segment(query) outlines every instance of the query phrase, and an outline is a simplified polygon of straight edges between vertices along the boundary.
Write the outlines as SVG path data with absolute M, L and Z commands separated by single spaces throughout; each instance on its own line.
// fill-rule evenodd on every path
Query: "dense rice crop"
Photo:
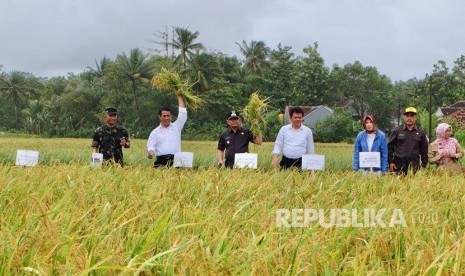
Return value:
M 437 175 L 432 169 L 405 177 L 365 177 L 350 171 L 351 146 L 342 144 L 325 145 L 317 144 L 316 151 L 327 156 L 327 171 L 313 173 L 269 169 L 271 143 L 251 150 L 259 153 L 261 165 L 259 170 L 231 170 L 214 168 L 215 142 L 185 142 L 182 150 L 195 152 L 197 169 L 151 169 L 149 160 L 144 157 L 144 140 L 134 140 L 130 150 L 125 151 L 126 167 L 90 168 L 90 139 L 15 138 L 0 138 L 0 274 L 92 274 L 97 275 L 142 273 L 146 275 L 169 274 L 277 274 L 378 275 L 435 274 L 458 275 L 464 273 L 465 201 L 463 176 Z M 407 227 L 324 227 L 317 222 L 301 227 L 277 227 L 276 211 L 280 209 L 307 209 L 373 209 L 402 210 Z M 13 166 L 16 149 L 40 150 L 42 160 L 37 167 L 27 168 Z

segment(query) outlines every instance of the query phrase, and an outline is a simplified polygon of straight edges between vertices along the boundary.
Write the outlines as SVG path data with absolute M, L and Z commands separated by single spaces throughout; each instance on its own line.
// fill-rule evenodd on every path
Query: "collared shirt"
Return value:
M 427 162 L 428 143 L 425 132 L 419 128 L 415 125 L 413 129 L 409 130 L 405 125 L 401 125 L 396 128 L 390 136 L 388 144 L 388 160 L 391 164 L 395 158 L 405 159 L 418 161 L 421 156 L 422 166 L 426 166 Z
M 126 141 L 129 142 L 129 136 L 127 131 L 122 127 L 118 125 L 112 128 L 107 126 L 108 125 L 103 125 L 94 132 L 92 144 L 91 146 L 97 148 L 99 153 L 102 153 L 105 160 L 112 159 L 122 164 L 123 160 L 123 156 L 122 147 L 120 144 L 121 139 L 125 136 Z
M 301 158 L 303 154 L 314 154 L 314 148 L 313 135 L 311 129 L 304 125 L 297 129 L 292 128 L 292 123 L 281 127 L 276 139 L 275 144 L 273 151 L 273 154 L 282 154 L 288 158 L 295 159 Z
M 179 107 L 178 117 L 176 121 L 171 123 L 168 127 L 163 127 L 161 124 L 151 132 L 149 138 L 147 142 L 147 152 L 154 151 L 156 156 L 158 156 L 170 154 L 174 154 L 181 151 L 181 133 L 184 125 L 187 119 L 187 108 Z
M 217 149 L 220 150 L 225 150 L 225 158 L 227 163 L 229 163 L 225 165 L 234 165 L 234 157 L 236 153 L 245 153 L 249 151 L 249 142 L 253 142 L 253 136 L 249 129 L 245 128 L 238 128 L 235 133 L 230 127 L 222 132 L 220 136 Z

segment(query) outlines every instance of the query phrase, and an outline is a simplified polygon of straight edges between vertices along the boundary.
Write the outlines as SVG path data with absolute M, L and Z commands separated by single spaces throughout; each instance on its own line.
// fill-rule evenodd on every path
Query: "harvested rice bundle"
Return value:
M 151 85 L 155 89 L 162 90 L 173 93 L 182 97 L 184 101 L 190 108 L 195 109 L 199 108 L 203 104 L 203 100 L 199 97 L 193 94 L 192 89 L 193 84 L 190 84 L 189 80 L 182 81 L 178 73 L 170 71 L 164 68 L 162 68 L 160 73 L 156 74 L 152 79 Z
M 267 99 L 263 100 L 259 98 L 258 92 L 251 93 L 250 99 L 248 105 L 244 108 L 243 113 L 244 118 L 250 126 L 250 130 L 255 137 L 262 135 L 261 127 L 266 127 L 266 122 L 265 115 L 268 105 Z

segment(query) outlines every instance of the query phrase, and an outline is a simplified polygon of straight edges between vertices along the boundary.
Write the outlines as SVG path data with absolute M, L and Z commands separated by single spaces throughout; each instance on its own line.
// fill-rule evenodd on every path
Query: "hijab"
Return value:
M 376 127 L 375 119 L 373 115 L 365 115 L 364 117 L 363 115 L 362 122 L 362 126 L 366 131 L 366 120 L 368 119 L 372 121 L 373 125 L 374 128 L 372 133 L 375 133 L 376 132 L 376 128 L 375 125 Z
M 436 131 L 436 135 L 438 146 L 438 150 L 439 154 L 444 153 L 442 152 L 447 152 L 451 154 L 456 153 L 456 146 L 457 140 L 454 138 L 446 138 L 445 135 L 446 131 L 450 128 L 452 131 L 452 127 L 448 124 L 444 123 L 441 123 L 437 126 Z M 443 165 L 447 163 L 451 158 L 449 157 L 445 157 L 440 160 L 440 164 Z

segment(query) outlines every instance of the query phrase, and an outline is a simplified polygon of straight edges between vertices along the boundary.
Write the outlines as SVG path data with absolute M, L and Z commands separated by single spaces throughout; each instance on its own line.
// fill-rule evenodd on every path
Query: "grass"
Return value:
M 246 274 L 269 275 L 273 274 L 378 275 L 462 275 L 465 262 L 465 204 L 464 181 L 462 176 L 438 175 L 432 170 L 423 171 L 414 176 L 365 177 L 350 171 L 351 145 L 316 145 L 316 151 L 326 155 L 328 170 L 319 173 L 271 170 L 267 168 L 271 157 L 271 144 L 253 148 L 263 165 L 259 170 L 236 170 L 214 168 L 216 151 L 214 142 L 188 142 L 183 144 L 183 151 L 194 151 L 198 166 L 195 170 L 177 169 L 152 169 L 150 160 L 144 157 L 144 141 L 133 141 L 132 148 L 125 151 L 126 167 L 90 168 L 90 140 L 68 139 L 0 138 L 0 213 L 0 274 L 72 275 L 77 274 L 107 275 L 122 274 L 156 275 L 163 274 Z M 316 223 L 300 228 L 281 228 L 276 226 L 276 209 L 293 209 L 308 208 L 329 210 L 333 208 L 358 209 L 402 209 L 408 227 L 335 227 L 325 228 Z M 41 162 L 36 168 L 12 167 L 16 149 L 41 150 Z
M 4 164 L 14 164 L 17 149 L 34 150 L 39 151 L 39 163 L 43 165 L 74 164 L 90 164 L 91 156 L 91 139 L 59 138 L 49 139 L 51 138 L 11 137 L 12 136 L 2 137 L 0 134 L 0 161 Z M 346 170 L 351 168 L 352 146 L 347 144 L 316 144 L 316 153 L 325 155 L 326 159 L 327 169 L 332 170 Z M 194 152 L 194 167 L 208 167 L 217 165 L 217 141 L 182 141 L 182 147 L 183 151 Z M 146 140 L 131 140 L 131 149 L 123 149 L 125 164 L 130 167 L 145 166 L 151 166 L 153 160 L 146 159 Z M 259 154 L 258 166 L 262 168 L 270 168 L 273 143 L 267 142 L 260 146 L 251 144 L 249 150 Z

